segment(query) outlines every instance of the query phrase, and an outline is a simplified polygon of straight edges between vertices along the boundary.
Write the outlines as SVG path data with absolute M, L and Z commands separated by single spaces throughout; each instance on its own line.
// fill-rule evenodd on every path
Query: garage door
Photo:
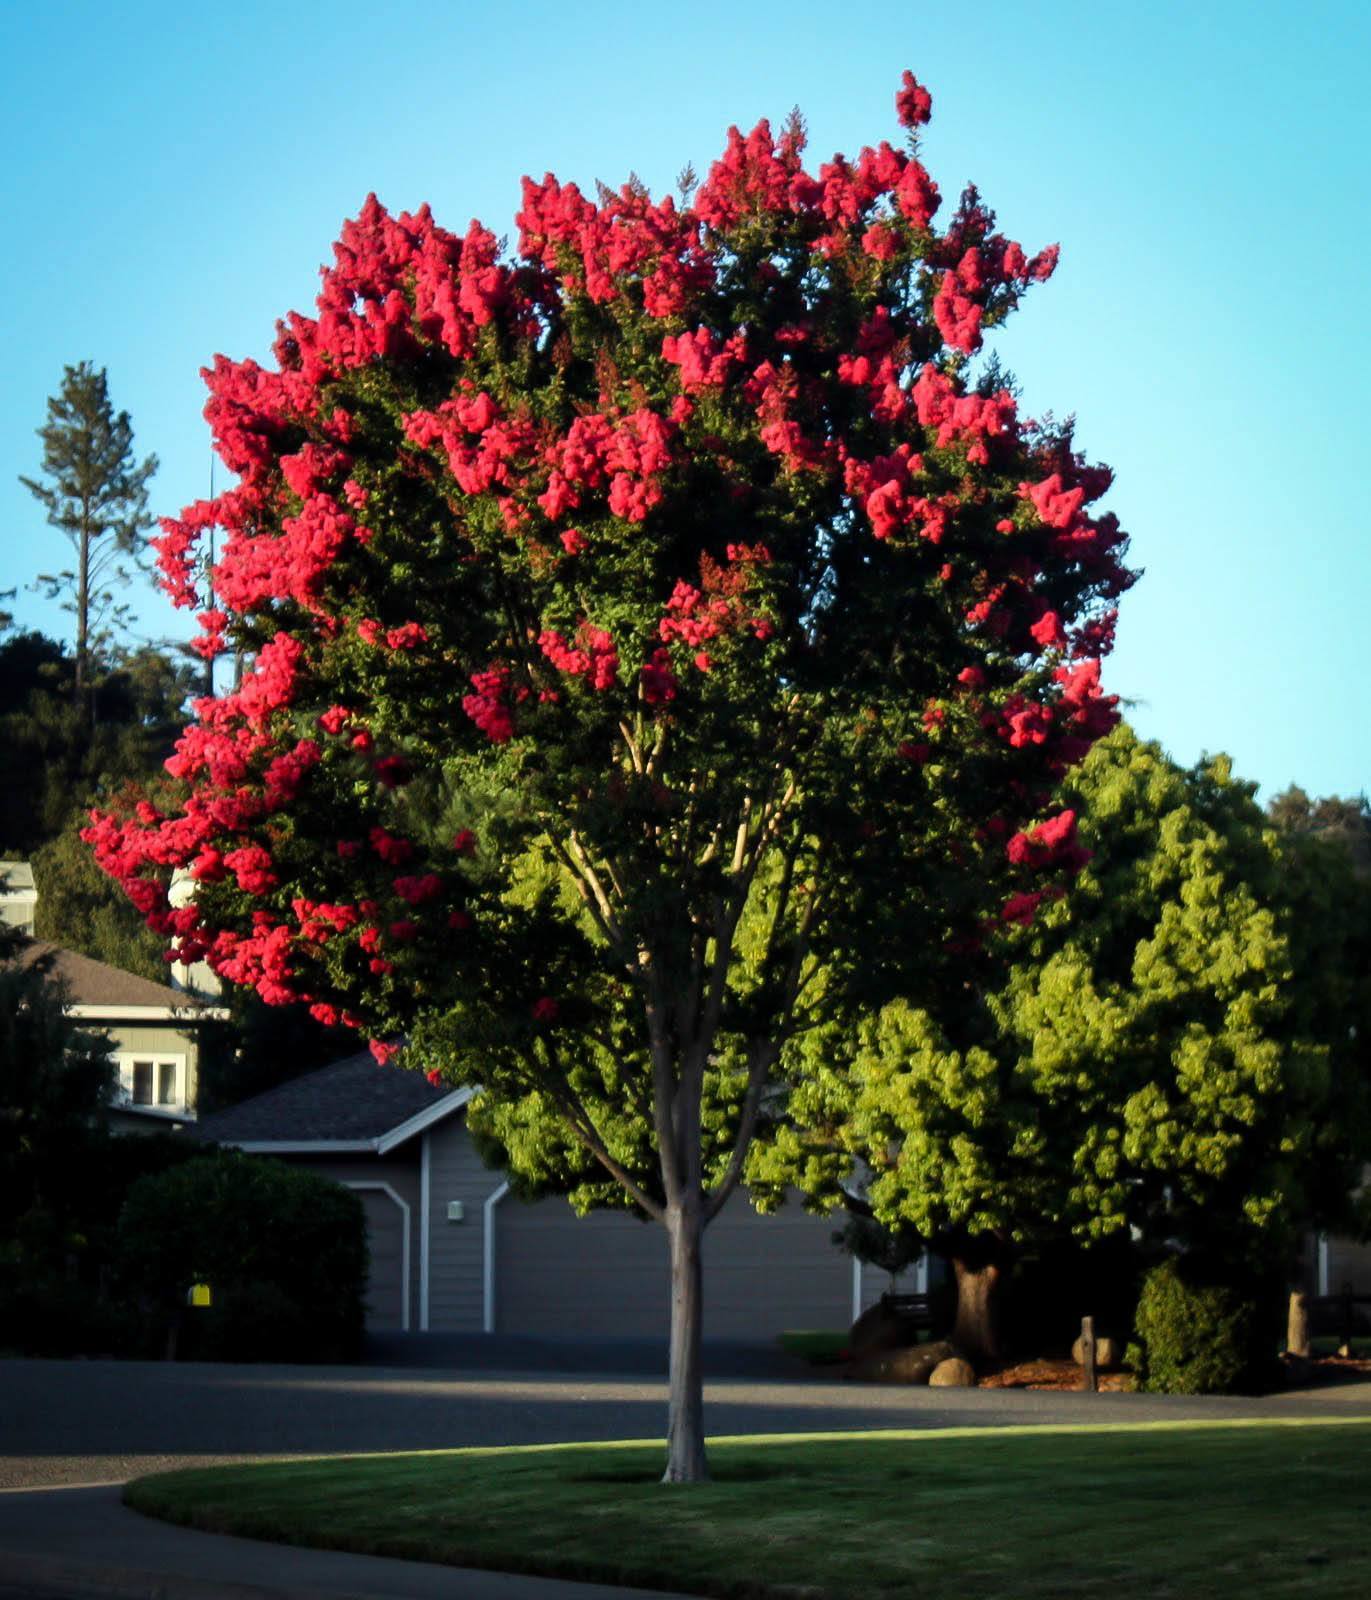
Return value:
M 540 1335 L 578 1334 L 665 1337 L 669 1326 L 669 1263 L 664 1229 L 619 1213 L 598 1213 L 579 1219 L 563 1200 L 549 1200 L 526 1206 L 509 1194 L 495 1209 L 495 1321 L 498 1331 Z M 792 1204 L 773 1217 L 758 1216 L 744 1195 L 736 1194 L 704 1238 L 704 1336 L 719 1339 L 770 1339 L 785 1328 L 845 1328 L 851 1319 L 852 1262 L 830 1242 L 836 1225 L 829 1219 L 811 1217 Z
M 396 1331 L 404 1327 L 404 1213 L 393 1197 L 381 1189 L 357 1189 L 365 1213 L 370 1264 L 365 1307 L 366 1328 L 373 1331 Z

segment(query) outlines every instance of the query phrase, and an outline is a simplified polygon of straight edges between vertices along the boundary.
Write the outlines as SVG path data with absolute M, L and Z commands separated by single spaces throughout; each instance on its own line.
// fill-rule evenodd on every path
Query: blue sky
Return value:
M 699 2 L 687 8 L 601 2 L 488 6 L 416 0 L 394 13 L 348 0 L 241 0 L 235 7 L 49 2 L 7 9 L 0 115 L 9 160 L 0 182 L 8 228 L 0 263 L 6 333 L 0 404 L 1 589 L 18 583 L 20 621 L 60 633 L 67 619 L 23 587 L 67 552 L 16 478 L 38 468 L 37 427 L 66 362 L 106 366 L 115 405 L 131 412 L 139 452 L 159 454 L 153 509 L 167 513 L 208 491 L 209 453 L 199 369 L 217 352 L 266 358 L 276 317 L 308 304 L 338 228 L 372 189 L 394 210 L 430 202 L 439 221 L 461 231 L 472 216 L 510 233 L 522 173 L 618 183 L 632 169 L 660 192 L 688 159 L 705 171 L 728 126 L 805 111 L 814 162 L 897 134 L 892 96 L 907 65 L 934 94 L 924 159 L 948 198 L 970 178 L 1028 250 L 1060 240 L 1063 265 L 997 338 L 1031 412 L 1077 413 L 1079 444 L 1118 474 L 1111 497 L 1146 575 L 1124 603 L 1109 685 L 1132 702 L 1134 724 L 1185 763 L 1221 749 L 1268 794 L 1295 780 L 1316 794 L 1371 788 L 1367 708 L 1371 541 L 1365 488 L 1368 319 L 1371 8 L 1339 0 L 1113 6 L 1064 0 L 976 5 Z M 148 588 L 133 596 L 149 637 L 187 636 L 186 621 Z

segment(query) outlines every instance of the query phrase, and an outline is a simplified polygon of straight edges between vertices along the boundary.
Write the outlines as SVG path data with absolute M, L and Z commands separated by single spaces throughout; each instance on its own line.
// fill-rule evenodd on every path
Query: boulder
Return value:
M 1123 1352 L 1120 1342 L 1110 1337 L 1098 1337 L 1095 1342 L 1097 1370 L 1115 1369 L 1122 1364 Z M 1084 1366 L 1084 1349 L 1083 1340 L 1078 1337 L 1072 1347 L 1072 1358 L 1078 1366 Z
M 976 1385 L 976 1373 L 972 1364 L 963 1358 L 954 1355 L 938 1363 L 931 1371 L 927 1381 L 931 1387 L 972 1387 Z
M 904 1342 L 898 1318 L 880 1300 L 863 1312 L 853 1324 L 848 1339 L 848 1348 L 854 1361 L 860 1363 L 896 1349 Z
M 909 1346 L 873 1355 L 855 1364 L 849 1376 L 861 1381 L 907 1384 L 927 1384 L 933 1371 L 956 1354 L 954 1347 L 945 1341 Z

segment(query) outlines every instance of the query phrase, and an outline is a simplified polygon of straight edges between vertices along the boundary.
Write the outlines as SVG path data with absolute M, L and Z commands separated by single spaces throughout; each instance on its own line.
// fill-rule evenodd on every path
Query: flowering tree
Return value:
M 887 144 L 805 171 L 802 124 L 735 131 L 703 184 L 655 201 L 635 179 L 592 200 L 570 183 L 525 180 L 513 257 L 479 223 L 457 238 L 421 212 L 392 218 L 373 198 L 343 232 L 312 318 L 292 313 L 279 327 L 275 370 L 216 357 L 206 414 L 237 487 L 166 522 L 159 549 L 169 591 L 196 606 L 196 544 L 211 527 L 226 530 L 201 647 L 232 641 L 256 657 L 235 693 L 201 701 L 169 767 L 178 791 L 93 820 L 87 839 L 183 961 L 204 958 L 226 978 L 366 1032 L 383 1062 L 403 1038 L 431 1072 L 482 1084 L 514 1167 L 538 1175 L 541 1124 L 554 1115 L 602 1178 L 666 1228 L 673 1271 L 668 1481 L 704 1477 L 699 1354 L 702 1232 L 739 1182 L 765 1091 L 786 1051 L 850 983 L 908 986 L 910 964 L 976 963 L 994 927 L 1026 921 L 1074 860 L 1073 815 L 1045 812 L 1052 783 L 1116 718 L 1098 678 L 1126 574 L 1116 520 L 1088 512 L 1110 479 L 1075 453 L 1069 429 L 1025 422 L 995 366 L 975 363 L 984 336 L 1056 262 L 1005 239 L 973 188 L 938 230 L 939 193 L 916 153 L 929 95 L 907 74 L 897 102 L 909 150 Z M 193 905 L 170 907 L 166 878 L 184 866 L 200 886 Z

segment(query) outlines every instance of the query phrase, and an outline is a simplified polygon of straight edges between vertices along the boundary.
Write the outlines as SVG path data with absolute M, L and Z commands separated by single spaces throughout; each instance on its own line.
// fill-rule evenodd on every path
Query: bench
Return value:
M 883 1293 L 880 1300 L 881 1307 L 894 1318 L 902 1333 L 930 1332 L 935 1330 L 936 1322 L 932 1301 L 933 1297 L 928 1294 L 907 1294 Z

